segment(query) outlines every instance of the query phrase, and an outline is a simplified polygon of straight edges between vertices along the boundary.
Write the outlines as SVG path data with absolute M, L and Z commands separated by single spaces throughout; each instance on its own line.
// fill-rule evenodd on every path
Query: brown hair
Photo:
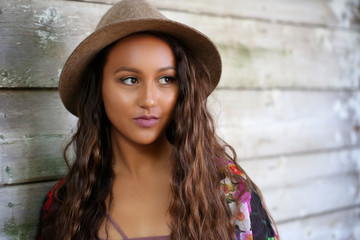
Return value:
M 174 146 L 171 158 L 172 168 L 172 178 L 171 189 L 173 197 L 168 210 L 171 216 L 171 239 L 177 240 L 184 239 L 194 239 L 225 240 L 234 238 L 234 228 L 233 217 L 227 205 L 225 196 L 221 190 L 220 180 L 226 176 L 236 183 L 243 180 L 247 190 L 260 192 L 256 186 L 236 162 L 236 154 L 232 147 L 227 144 L 216 135 L 215 131 L 214 122 L 208 110 L 207 105 L 208 82 L 210 77 L 206 67 L 200 62 L 178 41 L 168 36 L 158 33 L 150 33 L 166 41 L 172 49 L 176 60 L 177 77 L 179 82 L 179 96 L 174 111 L 174 119 L 168 127 L 166 133 L 168 139 Z M 76 132 L 64 150 L 64 158 L 69 166 L 66 154 L 67 150 L 73 145 L 75 150 L 75 159 L 63 182 L 55 192 L 55 200 L 48 216 L 43 223 L 41 236 L 45 239 L 94 239 L 106 212 L 105 200 L 108 195 L 111 203 L 113 174 L 112 167 L 112 152 L 110 140 L 109 121 L 105 113 L 101 100 L 102 71 L 108 54 L 114 43 L 103 49 L 89 66 L 81 92 L 77 111 L 79 116 Z M 245 174 L 246 180 L 232 173 L 227 165 L 227 161 L 231 161 Z

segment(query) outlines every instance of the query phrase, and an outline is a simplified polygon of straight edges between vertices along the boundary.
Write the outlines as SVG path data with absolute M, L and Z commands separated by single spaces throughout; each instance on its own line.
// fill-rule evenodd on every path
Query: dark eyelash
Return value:
M 128 76 L 120 79 L 122 80 L 131 79 L 129 78 L 134 79 L 138 79 L 136 77 L 132 76 Z
M 169 76 L 165 75 L 165 76 L 160 77 L 163 78 L 167 78 L 171 80 L 173 82 L 177 80 L 176 76 Z

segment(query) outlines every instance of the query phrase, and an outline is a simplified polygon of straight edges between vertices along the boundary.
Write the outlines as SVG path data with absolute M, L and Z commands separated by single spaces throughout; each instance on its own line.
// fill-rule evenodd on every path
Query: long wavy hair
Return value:
M 173 198 L 168 209 L 171 219 L 170 225 L 171 233 L 171 239 L 176 240 L 187 239 L 192 240 L 205 239 L 209 240 L 228 239 L 234 239 L 234 220 L 220 185 L 220 180 L 225 177 L 229 177 L 233 183 L 245 182 L 246 190 L 255 191 L 262 196 L 260 191 L 236 162 L 236 154 L 234 149 L 216 135 L 214 122 L 207 108 L 207 93 L 209 93 L 209 73 L 205 66 L 199 61 L 177 40 L 163 33 L 147 33 L 152 34 L 166 41 L 171 48 L 175 57 L 179 90 L 178 100 L 174 110 L 173 120 L 166 129 L 166 135 L 168 139 L 174 146 L 171 157 L 172 171 L 171 191 Z M 84 239 L 94 239 L 106 213 L 105 199 L 110 195 L 110 204 L 112 199 L 112 185 L 114 176 L 112 168 L 112 152 L 110 136 L 110 123 L 105 112 L 101 97 L 102 73 L 107 57 L 116 42 L 103 49 L 89 65 L 87 69 L 79 96 L 77 129 L 64 151 L 64 159 L 70 168 L 63 181 L 55 192 L 55 198 L 49 214 L 42 224 L 41 235 L 43 239 Z M 236 165 L 245 175 L 246 180 L 232 173 L 228 166 L 229 161 Z M 69 164 L 67 153 L 72 146 L 75 152 L 73 163 Z

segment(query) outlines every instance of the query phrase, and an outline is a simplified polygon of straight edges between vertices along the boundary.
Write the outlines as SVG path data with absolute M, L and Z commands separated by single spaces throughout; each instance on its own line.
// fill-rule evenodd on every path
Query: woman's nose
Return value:
M 139 103 L 140 107 L 148 109 L 154 107 L 156 104 L 156 100 L 157 96 L 156 87 L 152 80 L 147 82 L 144 82 L 141 87 L 141 91 L 139 93 Z

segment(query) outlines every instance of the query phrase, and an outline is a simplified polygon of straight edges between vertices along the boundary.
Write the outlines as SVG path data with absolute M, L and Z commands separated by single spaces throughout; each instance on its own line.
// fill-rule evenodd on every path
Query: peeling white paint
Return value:
M 286 158 L 283 154 L 280 158 L 279 165 L 279 167 L 283 167 L 286 166 L 286 165 L 288 161 L 287 156 Z
M 354 239 L 360 239 L 360 227 L 355 227 L 353 231 L 354 235 Z
M 333 111 L 340 119 L 344 120 L 349 118 L 349 116 L 348 112 L 347 107 L 343 105 L 343 103 L 339 100 L 338 100 L 334 103 L 333 107 Z
M 349 109 L 352 111 L 354 120 L 356 123 L 360 125 L 360 94 L 356 94 L 351 98 L 349 99 L 347 104 L 348 104 Z
M 329 31 L 328 31 L 325 29 L 317 29 L 315 32 L 315 39 L 318 45 L 323 46 L 321 47 L 329 52 L 332 52 L 333 50 L 333 41 L 331 37 L 330 35 L 329 37 Z
M 358 137 L 356 133 L 355 132 L 351 132 L 350 134 L 351 144 L 356 144 L 358 140 Z
M 343 145 L 344 141 L 343 137 L 342 136 L 341 132 L 337 131 L 334 133 L 335 144 L 336 143 L 338 145 Z
M 42 48 L 46 48 L 47 43 L 48 45 L 49 39 L 50 41 L 54 41 L 58 38 L 57 37 L 53 35 L 49 32 L 42 30 L 36 30 L 35 32 L 38 38 L 39 38 L 39 42 Z
M 270 107 L 274 106 L 274 94 L 273 92 L 275 91 L 269 91 L 271 92 L 266 92 L 265 97 L 265 103 L 264 103 L 266 107 Z
M 345 101 L 343 101 L 337 100 L 333 105 L 333 111 L 336 116 L 343 120 L 350 119 L 351 117 L 351 121 L 355 126 L 355 124 L 360 125 L 360 94 L 353 94 L 350 98 Z M 352 132 L 350 137 L 352 143 L 357 143 L 358 139 L 357 133 L 353 132 Z
M 329 3 L 329 7 L 333 12 L 335 16 L 338 20 L 344 27 L 350 27 L 352 22 L 355 17 L 356 12 L 360 4 L 358 0 L 331 0 Z
M 306 216 L 308 213 L 308 211 L 304 209 L 300 209 L 299 212 L 299 216 Z
M 349 193 L 352 195 L 356 195 L 357 191 L 357 188 L 353 186 L 349 186 L 348 189 Z
M 347 41 L 346 45 L 355 47 L 348 49 L 345 53 L 338 57 L 338 61 L 337 59 L 338 64 L 342 70 L 341 73 L 339 82 L 340 81 L 351 81 L 353 85 L 357 87 L 359 86 L 360 74 L 360 46 L 359 48 L 360 38 L 357 36 L 353 36 L 352 38 L 348 38 Z
M 59 22 L 60 18 L 60 17 L 56 9 L 51 7 L 48 8 L 39 14 L 38 15 L 36 11 L 34 11 L 34 17 L 37 21 L 37 25 L 43 25 L 51 23 L 55 23 Z
M 359 183 L 360 181 L 360 152 L 358 151 L 352 151 L 351 154 L 351 159 L 353 160 L 354 166 L 353 164 L 353 169 L 357 171 L 359 173 L 358 175 Z

